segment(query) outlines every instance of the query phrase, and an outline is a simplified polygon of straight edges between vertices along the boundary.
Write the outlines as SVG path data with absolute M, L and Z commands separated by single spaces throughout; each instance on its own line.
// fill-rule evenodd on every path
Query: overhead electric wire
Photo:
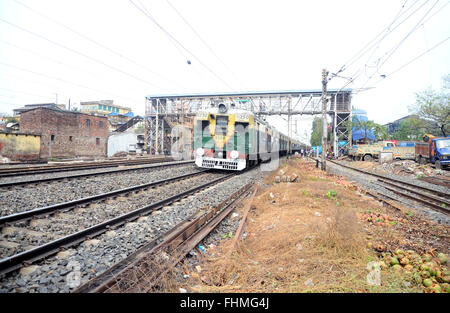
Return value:
M 371 40 L 361 49 L 352 57 L 346 62 L 344 64 L 336 74 L 340 73 L 346 70 L 358 60 L 372 49 L 372 48 L 380 43 L 380 39 L 378 37 L 382 36 L 387 30 L 388 32 L 384 38 L 391 33 L 401 25 L 413 15 L 427 3 L 425 2 L 409 15 L 393 28 L 389 30 L 389 27 L 393 25 L 398 19 L 409 11 L 418 1 L 418 0 L 410 6 L 401 14 L 396 17 L 393 22 Z
M 375 82 L 374 85 L 375 85 L 396 73 L 401 70 L 405 67 L 412 63 L 418 59 L 436 48 L 442 44 L 450 39 L 450 37 L 447 37 L 447 38 L 441 41 L 432 47 L 428 49 L 419 55 L 415 57 L 395 70 L 388 74 L 383 78 Z
M 9 91 L 10 92 L 18 93 L 23 94 L 25 94 L 36 97 L 49 98 L 53 98 L 50 96 L 39 95 L 27 92 L 15 90 L 8 88 L 0 87 L 0 89 Z
M 377 64 L 377 71 L 371 75 L 361 87 L 362 89 L 366 86 L 376 73 L 379 73 L 379 69 L 383 66 L 405 41 L 408 37 L 418 29 L 422 22 L 431 11 L 437 4 L 440 0 L 436 0 L 436 1 L 431 7 L 424 15 L 406 35 L 395 46 L 388 51 L 380 58 L 379 57 L 379 61 L 387 54 L 389 55 L 383 60 L 381 64 Z
M 142 8 L 137 5 L 137 4 L 132 1 L 134 0 L 129 0 L 130 3 L 134 6 L 140 11 L 149 19 L 162 31 L 182 48 L 196 60 L 204 67 L 215 77 L 223 83 L 229 88 L 232 90 L 234 90 L 228 83 L 219 76 L 203 62 L 193 53 L 188 49 L 178 40 L 163 27 L 159 24 L 156 20 L 139 0 L 138 0 L 142 7 Z
M 369 63 L 369 62 L 373 55 L 377 50 L 379 47 L 381 43 L 390 33 L 388 32 L 386 32 L 382 38 L 377 42 L 377 45 L 373 50 L 371 54 L 368 59 L 367 58 L 366 64 Z M 397 14 L 393 21 L 391 23 L 387 28 L 387 30 L 389 30 L 391 26 L 392 26 L 399 16 L 403 9 L 406 4 L 409 0 L 406 0 L 405 2 L 398 13 Z
M 200 40 L 209 50 L 220 62 L 233 76 L 234 77 L 239 80 L 235 74 L 223 61 L 217 54 L 210 46 L 200 35 L 194 28 L 186 19 L 176 8 L 169 0 L 165 0 L 169 5 L 178 15 Z
M 380 66 L 380 67 L 386 63 L 388 59 L 392 56 L 408 37 L 418 29 L 420 24 L 426 17 L 437 4 L 439 1 L 440 0 L 436 0 L 436 1 L 432 6 L 419 21 L 410 31 L 393 49 L 388 56 L 383 62 Z
M 60 78 L 37 72 L 27 69 L 23 68 L 13 65 L 2 62 L 0 62 L 0 64 L 9 67 L 17 69 L 34 74 L 35 75 L 41 76 L 62 82 L 68 84 L 87 89 L 101 94 L 107 94 L 114 95 L 114 94 L 113 93 L 104 91 L 86 86 L 76 83 L 65 80 Z M 136 101 L 136 100 L 118 95 L 115 95 L 116 96 L 124 99 L 128 99 L 132 101 Z
M 35 97 L 36 96 L 20 95 L 10 95 L 0 94 L 0 97 L 8 98 L 29 99 L 33 99 L 34 101 Z M 44 97 L 47 99 L 53 98 L 48 96 L 49 97 Z
M 25 4 L 17 0 L 12 0 L 38 15 L 58 25 L 63 28 L 64 28 L 82 38 L 104 49 L 117 56 L 126 60 L 131 63 L 132 63 L 140 68 L 142 68 L 154 75 L 159 77 L 159 78 L 171 83 L 183 87 L 179 83 L 168 78 L 152 70 L 146 66 L 137 62 L 134 60 L 121 53 L 116 51 L 105 45 L 83 34 L 60 22 L 48 16 Z
M 103 76 L 102 76 L 97 73 L 91 72 L 84 69 L 82 69 L 78 66 L 68 64 L 41 54 L 34 51 L 21 46 L 19 46 L 3 40 L 0 40 L 1 43 L 11 46 L 15 48 L 37 56 L 55 63 L 69 68 L 76 71 L 81 72 L 85 75 L 88 74 L 95 77 L 103 78 Z
M 34 36 L 49 42 L 59 47 L 81 56 L 118 72 L 122 74 L 133 78 L 144 83 L 162 90 L 169 91 L 165 88 L 163 88 L 156 85 L 138 77 L 134 75 L 124 71 L 114 66 L 108 64 L 100 60 L 83 53 L 59 43 L 53 40 L 29 30 L 10 22 L 0 18 L 0 22 L 1 21 L 9 25 L 19 29 Z
M 42 85 L 48 87 L 49 89 L 53 89 L 57 88 L 57 92 L 52 91 L 51 94 L 58 94 L 59 97 L 64 98 L 60 95 L 66 95 L 66 98 L 81 98 L 73 96 L 73 91 L 66 88 L 47 83 L 42 80 L 33 80 L 28 77 L 24 78 L 25 77 L 17 76 L 13 75 L 9 72 L 5 74 L 4 72 L 0 71 L 3 76 L 7 76 L 9 80 L 14 79 L 20 81 L 23 85 L 24 81 L 34 85 Z M 133 99 L 123 96 L 117 94 L 113 94 L 109 92 L 104 92 L 96 91 L 91 94 L 83 95 L 84 98 L 98 98 L 98 94 L 102 94 L 102 96 L 113 96 L 117 98 L 115 99 L 122 100 L 130 105 L 141 106 L 143 104 L 139 104 L 140 100 Z M 38 75 L 43 75 L 39 74 L 35 73 Z
M 438 13 L 442 11 L 450 2 L 450 1 L 448 1 L 430 16 L 425 20 L 423 22 L 419 21 L 413 30 L 415 30 L 422 26 L 426 23 Z M 392 49 L 383 54 L 379 59 L 378 57 L 377 63 L 373 66 L 371 67 L 376 67 L 377 69 L 377 73 L 379 73 L 379 68 L 388 60 L 386 59 L 380 66 L 380 62 L 382 58 L 394 49 L 393 47 Z M 363 86 L 365 86 L 368 81 L 375 75 L 373 74 L 372 74 Z M 436 2 L 429 11 L 430 11 L 434 8 L 433 7 L 438 3 Z M 422 19 L 425 17 L 430 13 L 428 11 Z M 402 40 L 404 41 L 407 37 Z M 367 67 L 367 63 L 366 61 L 366 65 Z M 392 53 L 395 52 L 394 50 Z M 401 44 L 400 42 L 399 46 Z

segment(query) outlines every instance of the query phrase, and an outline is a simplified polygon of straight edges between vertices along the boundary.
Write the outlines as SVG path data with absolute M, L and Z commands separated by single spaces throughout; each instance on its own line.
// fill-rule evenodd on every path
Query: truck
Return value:
M 349 157 L 350 157 L 354 160 L 361 161 L 359 160 L 368 161 L 378 157 L 379 152 L 385 148 L 390 148 L 395 146 L 395 142 L 391 141 L 381 141 L 374 144 L 368 144 L 354 145 L 349 149 L 348 153 Z
M 392 158 L 398 160 L 410 159 L 413 160 L 415 159 L 415 150 L 414 143 L 410 142 L 400 143 L 396 143 L 398 142 L 393 140 L 391 141 L 387 140 L 385 141 L 381 141 L 374 144 L 356 145 L 349 150 L 349 154 L 353 160 L 360 160 L 369 161 L 374 159 L 378 159 L 380 152 L 392 152 Z
M 430 163 L 435 164 L 436 169 L 442 169 L 450 165 L 450 136 L 444 137 L 436 137 L 430 134 L 426 134 L 422 137 L 424 142 L 416 143 L 415 148 L 415 162 L 422 164 Z

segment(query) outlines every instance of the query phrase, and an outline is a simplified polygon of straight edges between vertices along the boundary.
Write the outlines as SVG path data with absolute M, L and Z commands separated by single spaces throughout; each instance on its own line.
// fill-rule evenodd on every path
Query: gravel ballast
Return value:
M 425 217 L 442 224 L 449 225 L 450 223 L 450 217 L 445 214 L 427 207 L 409 199 L 401 197 L 381 186 L 377 183 L 377 179 L 376 177 L 365 174 L 328 162 L 327 163 L 327 171 L 334 174 L 344 176 L 350 180 L 358 183 L 365 189 L 379 193 L 388 195 L 394 199 L 398 199 L 401 204 L 413 209 Z M 421 181 L 416 179 L 412 179 L 392 174 L 390 175 L 382 175 L 388 178 L 394 178 L 404 182 L 410 183 L 448 193 L 449 189 L 443 186 L 436 185 Z M 345 165 L 351 166 L 346 161 Z
M 142 170 L 81 178 L 65 181 L 53 182 L 46 184 L 39 184 L 35 186 L 29 186 L 17 187 L 10 190 L 4 189 L 0 191 L 0 216 L 4 216 L 40 207 L 46 206 L 108 192 L 115 190 L 151 182 L 159 180 L 200 171 L 192 164 L 186 165 L 162 168 Z
M 258 168 L 231 178 L 172 205 L 163 208 L 147 216 L 140 217 L 136 222 L 128 223 L 122 227 L 107 232 L 59 254 L 48 258 L 47 260 L 36 263 L 36 267 L 25 268 L 10 274 L 0 280 L 0 292 L 70 292 L 93 277 L 100 274 L 111 266 L 125 258 L 144 245 L 162 234 L 203 208 L 217 205 L 245 185 L 260 178 L 262 174 Z M 223 232 L 229 229 L 227 225 L 230 221 L 224 220 L 219 226 L 216 237 L 220 237 Z M 239 223 L 233 221 L 233 228 Z

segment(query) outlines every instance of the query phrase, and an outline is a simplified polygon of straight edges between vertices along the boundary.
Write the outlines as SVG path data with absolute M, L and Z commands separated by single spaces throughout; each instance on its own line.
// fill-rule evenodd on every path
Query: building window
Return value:
M 108 106 L 108 111 L 111 111 L 111 106 Z
M 86 119 L 86 126 L 89 127 L 90 127 L 90 119 Z
M 103 106 L 103 110 L 107 111 L 105 110 L 107 110 L 106 106 Z
M 102 128 L 103 126 L 103 121 L 99 121 L 99 127 Z
M 101 110 L 102 109 L 102 105 L 98 105 L 98 109 Z
M 54 141 L 55 135 L 52 134 L 51 137 L 51 141 Z
M 73 137 L 71 136 L 69 136 L 69 141 L 72 141 Z
M 100 138 L 96 138 L 96 145 L 100 145 Z

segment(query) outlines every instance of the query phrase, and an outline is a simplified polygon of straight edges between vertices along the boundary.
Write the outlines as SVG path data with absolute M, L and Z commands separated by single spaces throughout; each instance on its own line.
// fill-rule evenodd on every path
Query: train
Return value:
M 241 171 L 258 163 L 271 160 L 277 157 L 281 157 L 291 153 L 301 152 L 301 149 L 306 150 L 308 146 L 281 133 L 251 112 L 246 110 L 238 109 L 233 106 L 222 103 L 205 111 L 197 112 L 194 121 L 194 135 L 193 146 L 195 163 L 197 167 L 235 171 Z

